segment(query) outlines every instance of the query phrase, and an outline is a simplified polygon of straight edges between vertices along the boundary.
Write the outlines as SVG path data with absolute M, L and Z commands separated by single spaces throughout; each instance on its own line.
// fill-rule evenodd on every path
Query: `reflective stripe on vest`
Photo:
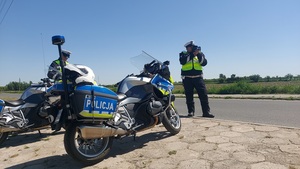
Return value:
M 188 71 L 193 69 L 198 70 L 202 70 L 202 67 L 198 60 L 198 57 L 195 56 L 193 59 L 194 60 L 191 60 L 185 64 L 183 65 L 182 66 L 182 71 Z
M 59 71 L 62 72 L 62 70 L 60 66 L 60 60 L 55 60 L 55 63 L 59 65 Z M 68 64 L 67 60 L 65 63 Z

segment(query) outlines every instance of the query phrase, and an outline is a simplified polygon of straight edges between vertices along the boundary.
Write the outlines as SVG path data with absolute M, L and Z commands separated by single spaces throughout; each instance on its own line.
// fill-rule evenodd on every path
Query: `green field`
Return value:
M 300 94 L 300 81 L 291 81 L 269 82 L 261 82 L 253 83 L 245 82 L 241 81 L 241 82 L 234 83 L 218 84 L 206 84 L 207 89 L 209 94 Z M 184 89 L 182 84 L 178 83 L 175 86 L 174 93 L 178 94 L 182 94 L 184 93 Z
M 289 81 L 267 82 L 258 82 L 254 83 L 242 81 L 234 83 L 225 83 L 221 84 L 213 83 L 206 83 L 206 86 L 209 94 L 300 94 L 300 81 L 298 80 L 296 81 Z M 184 94 L 184 89 L 182 84 L 180 83 L 175 83 L 175 87 L 173 93 L 176 94 Z M 107 87 L 113 90 L 114 91 L 116 91 L 116 87 L 113 85 L 105 85 L 105 87 Z M 0 93 L 3 92 L 9 93 L 11 91 L 0 90 Z M 22 91 L 14 91 L 10 93 L 22 93 Z

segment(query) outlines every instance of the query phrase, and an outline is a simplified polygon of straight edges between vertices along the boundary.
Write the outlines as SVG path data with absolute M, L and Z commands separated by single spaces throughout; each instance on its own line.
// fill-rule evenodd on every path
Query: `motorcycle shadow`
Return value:
M 156 132 L 144 134 L 140 136 L 136 136 L 135 140 L 133 136 L 126 137 L 122 139 L 116 140 L 114 141 L 112 149 L 107 158 L 114 157 L 115 157 L 118 155 L 126 154 L 126 153 L 134 151 L 135 149 L 139 149 L 144 147 L 147 146 L 146 143 L 154 141 L 157 141 L 173 136 L 173 135 L 166 131 L 159 131 L 161 132 Z
M 135 141 L 133 136 L 126 137 L 121 139 L 114 140 L 113 146 L 111 151 L 106 158 L 115 157 L 119 155 L 125 154 L 144 147 L 147 146 L 147 142 L 157 141 L 173 136 L 169 132 L 165 131 L 159 131 L 161 132 L 157 132 L 147 133 L 140 136 L 136 136 Z M 27 161 L 23 163 L 8 167 L 7 169 L 13 169 L 26 168 L 29 166 L 34 166 L 34 168 L 69 168 L 78 169 L 86 167 L 86 166 L 79 162 L 72 159 L 69 155 L 65 154 L 61 155 L 56 155 L 42 158 L 30 161 Z M 36 141 L 40 138 L 38 138 L 39 133 L 35 133 L 35 139 L 31 139 L 31 141 Z M 25 141 L 21 143 L 25 144 Z M 47 136 L 47 134 L 44 135 Z
M 40 134 L 38 131 L 34 131 L 29 133 L 25 133 L 15 134 L 9 135 L 8 139 L 2 144 L 1 143 L 0 148 L 9 147 L 13 147 L 27 144 L 36 142 L 41 141 L 54 134 L 48 132 L 47 130 L 46 132 L 44 131 L 44 133 L 42 129 Z M 54 135 L 62 134 L 65 132 L 63 131 L 59 131 L 61 132 L 58 132 Z

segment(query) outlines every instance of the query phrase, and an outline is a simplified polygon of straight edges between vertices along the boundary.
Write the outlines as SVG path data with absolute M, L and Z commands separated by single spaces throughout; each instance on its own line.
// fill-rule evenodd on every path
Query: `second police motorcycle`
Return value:
M 47 78 L 43 78 L 40 83 L 35 84 L 31 84 L 22 94 L 18 100 L 7 101 L 0 99 L 0 145 L 7 140 L 10 134 L 16 135 L 14 134 L 22 133 L 49 128 L 51 124 L 53 129 L 60 119 L 57 115 L 60 111 L 59 110 L 59 98 L 50 94 L 46 92 L 48 88 L 52 85 L 51 81 Z
M 169 133 L 174 135 L 180 132 L 181 128 L 181 122 L 180 117 L 173 104 L 175 97 L 172 93 L 174 86 L 170 81 L 170 73 L 168 67 L 169 61 L 163 63 L 153 58 L 144 52 L 131 61 L 143 61 L 143 71 L 138 75 L 129 75 L 119 82 L 116 92 L 102 86 L 94 85 L 94 78 L 92 70 L 87 67 L 81 67 L 71 64 L 63 65 L 61 61 L 62 73 L 62 84 L 56 83 L 47 90 L 50 92 L 60 92 L 62 96 L 64 105 L 63 117 L 65 117 L 64 124 L 66 127 L 64 138 L 64 144 L 66 152 L 74 159 L 86 165 L 93 165 L 103 160 L 110 151 L 114 139 L 136 134 L 136 133 L 153 127 L 162 123 Z M 61 47 L 65 41 L 64 36 L 52 36 L 52 44 L 57 45 L 61 60 Z M 72 82 L 71 86 L 68 82 Z M 143 59 L 148 57 L 148 60 Z

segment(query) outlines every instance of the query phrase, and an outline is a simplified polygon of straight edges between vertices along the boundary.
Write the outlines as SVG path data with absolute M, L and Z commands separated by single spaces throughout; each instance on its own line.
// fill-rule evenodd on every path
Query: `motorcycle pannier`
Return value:
M 112 91 L 109 89 L 101 86 L 89 85 L 83 85 L 85 86 L 80 86 L 75 88 L 74 94 L 71 98 L 72 105 L 74 109 L 74 110 L 80 117 L 89 118 L 113 118 L 113 115 L 116 110 L 117 104 L 117 94 Z

